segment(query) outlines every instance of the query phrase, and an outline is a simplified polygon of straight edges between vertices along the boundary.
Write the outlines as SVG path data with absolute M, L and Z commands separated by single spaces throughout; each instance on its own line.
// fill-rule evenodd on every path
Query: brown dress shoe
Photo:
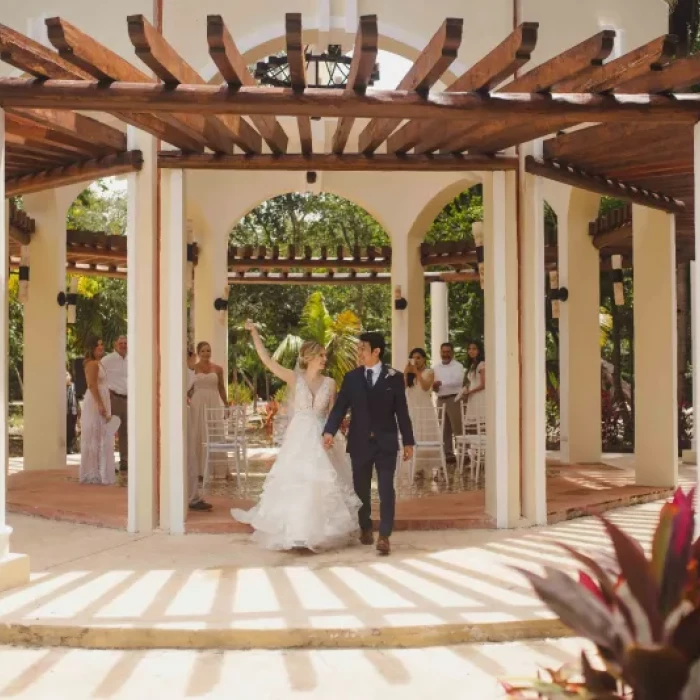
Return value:
M 370 529 L 362 530 L 361 533 L 360 540 L 361 544 L 366 545 L 374 545 L 374 540 L 373 531 Z
M 383 556 L 389 555 L 391 550 L 389 537 L 385 536 L 379 536 L 376 547 L 379 554 Z

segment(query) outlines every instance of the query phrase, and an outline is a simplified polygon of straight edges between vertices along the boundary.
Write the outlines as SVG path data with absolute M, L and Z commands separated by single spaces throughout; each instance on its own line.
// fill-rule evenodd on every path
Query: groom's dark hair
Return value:
M 359 338 L 360 342 L 365 342 L 369 344 L 371 350 L 379 349 L 379 359 L 382 360 L 386 347 L 386 343 L 383 335 L 378 332 L 366 332 L 361 334 Z

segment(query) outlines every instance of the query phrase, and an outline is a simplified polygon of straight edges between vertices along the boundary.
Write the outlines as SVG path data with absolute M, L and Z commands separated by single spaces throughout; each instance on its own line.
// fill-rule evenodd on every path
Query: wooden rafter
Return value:
M 130 151 L 125 153 L 86 161 L 79 163 L 55 168 L 25 176 L 7 179 L 5 185 L 6 196 L 18 196 L 75 183 L 132 172 L 141 169 L 143 161 L 141 151 Z
M 522 24 L 507 37 L 504 41 L 447 87 L 446 92 L 487 92 L 512 75 L 529 61 L 537 42 L 538 23 L 527 22 Z M 425 153 L 439 148 L 450 139 L 454 125 L 447 125 L 440 121 L 432 120 L 427 122 L 415 120 L 408 122 L 388 138 L 387 151 L 394 153 L 404 153 L 415 147 L 417 153 Z
M 25 211 L 18 209 L 14 201 L 15 200 L 9 199 L 9 218 L 10 236 L 15 240 L 22 245 L 28 245 L 35 230 L 35 221 Z
M 356 36 L 351 66 L 345 90 L 351 92 L 362 95 L 366 93 L 376 61 L 378 52 L 378 31 L 376 15 L 364 15 L 360 19 Z M 354 122 L 354 118 L 348 117 L 340 117 L 333 137 L 332 148 L 333 153 L 337 155 L 342 154 L 345 148 Z
M 429 156 L 396 156 L 388 154 L 378 154 L 371 156 L 359 154 L 316 154 L 309 156 L 298 154 L 289 154 L 282 156 L 263 155 L 250 157 L 238 155 L 224 156 L 205 154 L 184 154 L 174 151 L 160 151 L 159 156 L 159 167 L 166 168 L 210 169 L 220 170 L 337 171 L 425 171 L 442 172 L 512 170 L 517 169 L 517 158 L 503 156 L 455 156 L 451 155 Z
M 402 90 L 368 90 L 364 96 L 326 88 L 307 88 L 303 95 L 296 95 L 284 89 L 267 87 L 243 88 L 233 93 L 226 87 L 210 85 L 181 85 L 167 90 L 158 84 L 115 82 L 107 85 L 98 82 L 49 80 L 42 83 L 18 78 L 2 78 L 0 82 L 0 104 L 6 108 L 75 109 L 111 112 L 117 104 L 128 104 L 131 110 L 147 110 L 156 114 L 172 112 L 189 115 L 234 114 L 246 115 L 252 113 L 286 116 L 337 117 L 339 113 L 357 118 L 422 119 L 464 120 L 469 122 L 499 118 L 508 114 L 532 119 L 559 116 L 585 122 L 602 122 L 695 123 L 700 113 L 700 94 L 685 94 L 672 99 L 665 96 L 587 95 L 555 94 L 551 95 L 438 93 L 425 96 Z
M 462 39 L 463 19 L 447 18 L 398 85 L 398 90 L 412 91 L 418 95 L 424 95 L 442 76 L 454 61 Z M 364 153 L 373 153 L 401 122 L 401 118 L 374 119 L 367 124 L 359 136 L 359 150 Z
M 300 13 L 287 13 L 285 17 L 285 29 L 287 56 L 292 90 L 297 94 L 302 94 L 306 88 L 306 71 L 304 49 L 302 38 L 302 17 Z M 305 155 L 311 155 L 313 148 L 310 118 L 306 116 L 297 116 L 297 124 L 300 136 L 301 152 Z
M 331 272 L 322 274 L 304 273 L 272 273 L 262 272 L 260 273 L 229 273 L 228 283 L 232 285 L 327 285 L 350 284 L 354 285 L 361 284 L 391 284 L 391 274 L 375 272 L 365 273 L 335 273 Z M 426 282 L 438 281 L 442 278 L 440 273 L 426 272 L 424 276 Z
M 625 81 L 617 85 L 615 89 L 616 92 L 631 94 L 655 94 L 672 91 L 680 92 L 692 87 L 700 82 L 700 57 L 696 54 L 688 57 L 679 58 L 663 66 L 662 70 L 649 71 L 645 74 Z
M 132 15 L 127 18 L 129 36 L 136 51 L 136 55 L 169 87 L 182 83 L 193 84 L 206 84 L 205 80 L 176 52 L 159 32 L 141 15 Z M 205 118 L 205 134 L 210 145 L 217 151 L 224 153 L 232 153 L 234 144 L 247 153 L 260 153 L 262 139 L 243 117 L 236 115 L 220 115 Z
M 579 168 L 550 161 L 540 161 L 529 155 L 526 159 L 525 167 L 527 172 L 569 185 L 601 194 L 622 198 L 649 207 L 658 209 L 672 213 L 679 213 L 684 211 L 685 206 L 683 202 L 672 197 L 658 192 L 649 191 L 644 188 L 597 175 L 590 174 Z
M 632 204 L 627 204 L 622 207 L 618 207 L 600 216 L 589 224 L 589 233 L 593 245 L 599 249 L 630 244 L 632 235 Z
M 160 87 L 154 80 L 123 58 L 61 18 L 55 17 L 46 20 L 49 39 L 59 52 L 60 56 L 97 80 L 103 85 L 118 81 L 124 81 Z M 204 117 L 196 114 L 176 115 L 171 114 L 156 118 L 151 114 L 136 114 L 129 110 L 119 109 L 119 105 L 112 104 L 112 109 L 116 106 L 118 110 L 116 116 L 155 135 L 184 150 L 193 151 L 200 151 L 209 144 L 204 131 Z M 108 107 L 103 111 L 113 111 Z
M 670 35 L 664 35 L 584 74 L 571 77 L 560 82 L 557 87 L 559 91 L 571 93 L 598 92 L 604 92 L 615 88 L 623 81 L 643 76 L 651 72 L 658 72 L 669 62 L 675 53 L 677 44 L 677 37 Z
M 235 90 L 243 86 L 251 87 L 256 84 L 249 72 L 247 66 L 223 20 L 220 15 L 208 15 L 207 20 L 207 37 L 210 55 L 230 89 Z M 251 120 L 262 136 L 274 154 L 282 154 L 286 152 L 288 141 L 287 135 L 279 123 L 274 117 L 261 115 L 251 115 Z

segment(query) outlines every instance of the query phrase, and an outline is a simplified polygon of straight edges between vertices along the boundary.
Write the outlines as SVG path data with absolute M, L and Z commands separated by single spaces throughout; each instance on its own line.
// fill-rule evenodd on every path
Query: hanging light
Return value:
M 21 247 L 19 271 L 19 283 L 18 298 L 21 304 L 26 304 L 29 298 L 29 277 L 30 273 L 29 264 L 29 246 L 24 245 Z
M 624 295 L 622 261 L 622 255 L 611 255 L 611 261 L 612 271 L 613 291 L 614 301 L 617 306 L 623 306 L 625 302 Z

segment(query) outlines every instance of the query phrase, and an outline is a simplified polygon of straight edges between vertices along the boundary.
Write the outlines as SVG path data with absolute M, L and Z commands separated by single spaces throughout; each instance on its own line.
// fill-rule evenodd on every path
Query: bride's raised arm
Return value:
M 245 323 L 245 327 L 251 334 L 255 348 L 261 361 L 270 371 L 287 384 L 294 384 L 296 378 L 294 371 L 284 367 L 272 358 L 263 344 L 256 326 L 250 319 Z

